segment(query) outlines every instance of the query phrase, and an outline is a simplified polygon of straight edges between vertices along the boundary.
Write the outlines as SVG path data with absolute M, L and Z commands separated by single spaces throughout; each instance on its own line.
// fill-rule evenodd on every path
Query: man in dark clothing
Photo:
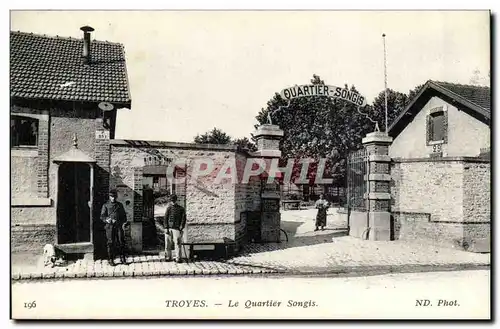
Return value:
M 114 266 L 115 248 L 119 248 L 120 253 L 120 257 L 122 264 L 126 264 L 125 251 L 125 239 L 124 228 L 127 223 L 127 219 L 125 210 L 122 204 L 116 200 L 117 196 L 116 190 L 111 190 L 109 194 L 109 201 L 103 205 L 100 218 L 104 222 L 106 234 L 108 258 L 110 265 Z
M 182 239 L 182 233 L 185 227 L 186 223 L 186 216 L 185 209 L 181 206 L 177 204 L 177 196 L 173 194 L 170 198 L 170 203 L 167 207 L 164 220 L 165 234 L 165 257 L 167 261 L 172 261 L 172 243 L 175 247 L 176 257 L 176 261 L 179 262 L 181 261 L 181 250 L 180 246 Z

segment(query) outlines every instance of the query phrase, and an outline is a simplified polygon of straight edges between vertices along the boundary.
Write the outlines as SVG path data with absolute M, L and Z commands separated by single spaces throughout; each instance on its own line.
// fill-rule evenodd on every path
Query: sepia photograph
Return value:
M 9 43 L 10 97 L 10 299 L 12 320 L 291 320 L 296 319 L 319 320 L 492 320 L 491 309 L 491 96 L 492 12 L 477 10 L 11 10 Z

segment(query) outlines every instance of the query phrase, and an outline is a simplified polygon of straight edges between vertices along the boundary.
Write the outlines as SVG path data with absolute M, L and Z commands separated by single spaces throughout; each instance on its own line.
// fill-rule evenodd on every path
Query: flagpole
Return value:
M 387 94 L 387 68 L 386 53 L 386 49 L 385 34 L 386 33 L 382 34 L 383 39 L 384 55 L 384 79 L 385 103 L 385 132 L 388 133 L 388 113 Z

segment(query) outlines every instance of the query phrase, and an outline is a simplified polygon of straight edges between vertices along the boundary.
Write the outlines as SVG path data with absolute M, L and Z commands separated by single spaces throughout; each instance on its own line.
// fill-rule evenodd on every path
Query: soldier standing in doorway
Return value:
M 107 249 L 108 259 L 111 266 L 115 266 L 114 260 L 115 254 L 115 250 L 119 248 L 120 254 L 120 259 L 122 264 L 126 264 L 125 251 L 125 239 L 124 228 L 127 224 L 127 219 L 124 207 L 121 203 L 117 201 L 117 194 L 116 190 L 111 190 L 109 193 L 109 201 L 104 204 L 101 211 L 101 220 L 105 223 L 105 228 L 107 244 Z
M 181 262 L 181 250 L 182 234 L 186 224 L 186 216 L 185 209 L 177 203 L 177 197 L 175 194 L 170 197 L 170 203 L 167 207 L 164 220 L 165 234 L 165 257 L 167 261 L 172 261 L 172 244 L 174 245 L 176 254 L 176 262 Z

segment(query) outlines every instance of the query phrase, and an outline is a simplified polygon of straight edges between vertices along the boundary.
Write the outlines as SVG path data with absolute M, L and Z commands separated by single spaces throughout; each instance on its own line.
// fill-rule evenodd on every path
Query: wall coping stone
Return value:
M 113 139 L 109 141 L 111 146 L 121 146 L 137 148 L 174 148 L 189 149 L 208 150 L 231 151 L 236 152 L 238 148 L 236 145 L 209 144 L 201 144 L 180 142 L 162 141 L 131 140 Z
M 388 133 L 382 132 L 371 132 L 373 133 L 368 133 L 362 140 L 362 144 L 374 143 L 387 144 L 391 144 L 393 140 L 394 139 L 386 134 Z
M 261 138 L 269 136 L 275 136 L 282 137 L 284 136 L 284 132 L 278 125 L 264 124 L 259 126 L 254 134 L 255 138 Z
M 492 162 L 488 159 L 473 157 L 440 157 L 438 158 L 394 158 L 393 157 L 392 162 L 397 163 L 402 163 L 423 162 L 465 162 L 488 163 Z

